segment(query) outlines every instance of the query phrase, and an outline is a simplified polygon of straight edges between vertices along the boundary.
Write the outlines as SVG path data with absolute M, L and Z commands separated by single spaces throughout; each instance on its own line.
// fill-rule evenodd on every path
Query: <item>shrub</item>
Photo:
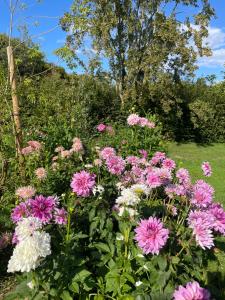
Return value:
M 21 277 L 21 283 L 15 292 L 9 295 L 8 299 L 29 297 L 36 299 L 162 299 L 179 299 L 180 294 L 193 290 L 205 299 L 209 299 L 209 292 L 217 299 L 224 299 L 224 291 L 222 273 L 217 278 L 217 283 L 210 281 L 210 261 L 219 268 L 223 254 L 216 236 L 225 235 L 225 213 L 221 205 L 213 202 L 214 189 L 202 179 L 192 184 L 188 170 L 176 168 L 176 163 L 160 151 L 152 154 L 159 146 L 160 129 L 151 121 L 134 114 L 128 118 L 128 126 L 112 130 L 105 123 L 98 127 L 99 133 L 94 142 L 84 146 L 79 139 L 75 137 L 71 149 L 55 148 L 57 155 L 53 156 L 53 164 L 45 166 L 41 165 L 41 151 L 34 142 L 29 144 L 35 149 L 27 155 L 30 183 L 36 190 L 36 196 L 29 198 L 30 190 L 17 191 L 17 206 L 13 209 L 12 218 L 16 225 L 14 237 L 16 244 L 8 266 L 8 271 L 27 271 Z M 45 167 L 47 173 L 38 171 L 34 172 L 37 167 Z M 150 148 L 151 138 L 154 147 Z M 121 138 L 127 142 L 121 144 Z

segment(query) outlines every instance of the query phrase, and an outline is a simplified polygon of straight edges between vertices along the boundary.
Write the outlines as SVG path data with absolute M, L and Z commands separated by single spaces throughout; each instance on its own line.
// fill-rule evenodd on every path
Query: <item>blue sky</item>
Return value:
M 44 0 L 40 1 L 30 0 L 23 0 L 27 5 L 27 9 L 17 11 L 15 19 L 15 25 L 28 24 L 29 35 L 33 38 L 33 41 L 39 44 L 41 49 L 45 54 L 48 61 L 64 66 L 66 65 L 53 54 L 54 50 L 63 45 L 65 38 L 65 34 L 58 25 L 59 19 L 63 14 L 65 12 L 69 10 L 72 0 Z M 218 80 L 223 78 L 222 71 L 225 71 L 224 65 L 225 63 L 225 0 L 210 0 L 211 4 L 215 8 L 217 17 L 211 21 L 209 29 L 209 36 L 207 40 L 212 49 L 213 53 L 211 57 L 200 58 L 198 62 L 199 70 L 196 72 L 197 76 L 204 76 L 216 73 Z M 7 4 L 10 0 L 0 0 L 0 33 L 7 33 L 9 25 L 9 13 Z M 20 34 L 15 28 L 14 32 L 14 36 L 20 36 Z M 189 13 L 188 9 L 182 9 L 182 14 Z

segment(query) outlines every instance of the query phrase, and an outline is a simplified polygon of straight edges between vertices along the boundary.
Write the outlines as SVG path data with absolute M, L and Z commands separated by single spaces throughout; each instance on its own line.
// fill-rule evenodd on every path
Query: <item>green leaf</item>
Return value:
M 60 296 L 61 299 L 64 300 L 73 300 L 73 299 L 70 295 L 69 291 L 63 291 L 63 292 Z
M 102 251 L 103 252 L 111 252 L 111 251 L 108 245 L 103 243 L 95 243 L 94 245 L 97 249 Z
M 70 288 L 70 290 L 76 293 L 79 293 L 79 286 L 77 282 L 75 281 L 73 281 L 69 288 Z
M 92 273 L 87 270 L 84 269 L 82 270 L 74 276 L 72 281 L 78 282 L 82 282 L 83 283 L 87 277 L 89 277 L 91 274 Z

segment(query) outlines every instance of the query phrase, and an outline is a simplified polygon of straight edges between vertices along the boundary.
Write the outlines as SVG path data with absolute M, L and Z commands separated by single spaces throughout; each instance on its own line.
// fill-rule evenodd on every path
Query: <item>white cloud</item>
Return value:
M 65 43 L 66 40 L 64 39 L 59 39 L 55 42 L 61 44 Z
M 209 26 L 208 31 L 209 35 L 208 36 L 205 40 L 205 41 L 211 49 L 217 49 L 222 47 L 225 46 L 225 32 L 220 28 L 213 27 Z
M 217 49 L 212 51 L 212 56 L 207 57 L 203 57 L 199 58 L 198 63 L 199 66 L 201 67 L 201 66 L 213 68 L 214 67 L 224 67 L 225 63 L 225 48 L 220 48 L 222 49 Z

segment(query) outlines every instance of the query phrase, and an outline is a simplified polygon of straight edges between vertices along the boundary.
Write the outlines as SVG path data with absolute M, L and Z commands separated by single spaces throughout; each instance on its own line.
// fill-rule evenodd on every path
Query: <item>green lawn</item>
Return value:
M 222 202 L 225 206 L 225 143 L 206 145 L 207 146 L 198 145 L 194 143 L 179 144 L 175 143 L 169 143 L 168 148 L 168 155 L 176 161 L 178 165 L 188 169 L 192 176 L 193 180 L 203 178 L 214 187 L 215 191 L 215 201 Z M 212 176 L 208 178 L 203 176 L 201 168 L 201 163 L 204 161 L 209 161 L 212 167 L 213 172 Z

